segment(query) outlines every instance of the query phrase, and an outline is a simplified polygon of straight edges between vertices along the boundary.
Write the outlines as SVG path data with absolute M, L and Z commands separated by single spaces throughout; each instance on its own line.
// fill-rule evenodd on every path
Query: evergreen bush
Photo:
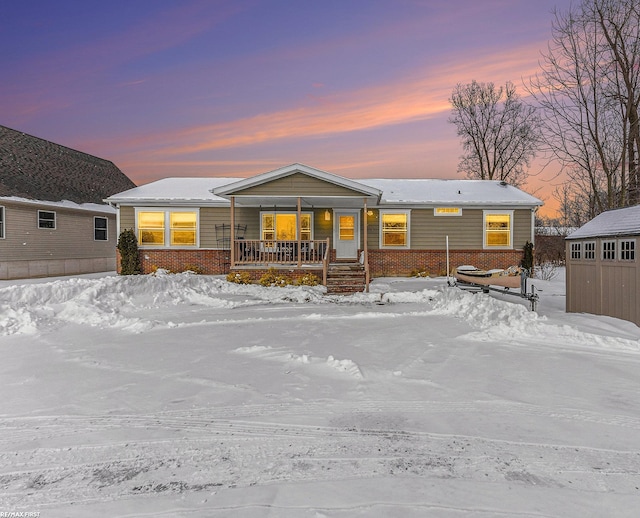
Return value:
M 524 251 L 523 258 L 521 262 L 521 267 L 529 272 L 530 276 L 533 272 L 534 259 L 533 248 L 533 244 L 527 241 L 524 247 Z
M 125 229 L 119 236 L 117 247 L 120 253 L 121 263 L 120 275 L 136 275 L 141 273 L 141 268 L 139 256 L 137 238 L 134 231 L 131 229 Z

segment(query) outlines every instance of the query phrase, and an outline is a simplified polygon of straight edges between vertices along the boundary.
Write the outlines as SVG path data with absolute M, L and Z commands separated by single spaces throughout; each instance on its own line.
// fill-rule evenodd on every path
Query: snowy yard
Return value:
M 104 276 L 0 283 L 0 512 L 40 512 L 40 517 L 135 516 L 200 517 L 558 517 L 638 517 L 640 506 L 640 329 L 631 323 L 604 317 L 564 313 L 564 279 L 534 282 L 542 292 L 537 314 L 530 312 L 524 301 L 498 294 L 471 294 L 446 286 L 445 279 L 377 279 L 370 294 L 326 298 L 320 288 L 269 288 L 231 285 L 222 278 L 182 274 L 129 277 Z

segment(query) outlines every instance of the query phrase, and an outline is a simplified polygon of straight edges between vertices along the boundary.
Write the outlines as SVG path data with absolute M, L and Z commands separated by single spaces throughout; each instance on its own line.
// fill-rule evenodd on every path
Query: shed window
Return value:
M 610 260 L 612 261 L 616 259 L 616 241 L 602 241 L 602 260 Z
M 620 240 L 620 260 L 625 261 L 635 261 L 635 239 L 631 240 Z
M 485 248 L 512 248 L 513 230 L 512 222 L 513 220 L 513 211 L 484 211 L 484 244 Z
M 595 241 L 584 242 L 584 259 L 589 260 L 595 260 L 596 256 L 595 255 L 596 245 Z
M 106 217 L 99 217 L 95 216 L 94 219 L 94 240 L 99 241 L 107 241 L 108 237 L 107 227 L 108 221 Z
M 570 246 L 570 255 L 571 259 L 577 260 L 581 259 L 581 255 L 582 243 L 580 242 L 572 242 Z
M 4 238 L 5 236 L 5 230 L 4 232 L 5 224 L 5 214 L 4 207 L 0 206 L 0 239 Z
M 43 229 L 56 229 L 56 212 L 51 211 L 38 210 L 38 228 Z

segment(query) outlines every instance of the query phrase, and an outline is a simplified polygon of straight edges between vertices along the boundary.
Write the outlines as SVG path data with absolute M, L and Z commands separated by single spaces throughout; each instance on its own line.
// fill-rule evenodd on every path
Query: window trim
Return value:
M 104 242 L 109 240 L 108 231 L 108 224 L 109 226 L 108 218 L 105 216 L 94 216 L 94 241 Z M 96 225 L 96 220 L 98 219 L 103 219 L 105 222 L 105 227 L 103 228 L 98 229 Z M 105 234 L 105 238 L 103 239 L 97 239 L 96 236 L 96 232 L 99 230 L 104 230 Z
M 595 261 L 597 256 L 597 245 L 596 241 L 592 240 L 588 241 L 583 241 L 584 247 L 583 245 L 584 255 L 584 260 L 591 261 Z M 593 249 L 591 250 L 587 250 L 587 245 L 593 245 Z
M 6 231 L 6 212 L 5 207 L 0 205 L 0 239 L 5 239 Z
M 634 238 L 619 239 L 619 261 L 627 263 L 635 262 L 636 258 L 636 239 Z M 625 250 L 622 245 L 625 243 L 633 243 L 633 247 L 629 248 Z M 631 256 L 627 258 L 623 256 L 627 254 Z
M 37 225 L 38 229 L 43 230 L 57 230 L 57 215 L 56 211 L 47 210 L 43 209 L 38 209 L 37 214 Z M 53 220 L 42 220 L 41 213 L 48 213 L 53 214 Z M 53 227 L 41 226 L 41 221 L 53 221 Z
M 462 207 L 434 207 L 433 212 L 434 210 L 434 217 L 457 217 L 462 216 Z
M 582 258 L 582 244 L 584 244 L 580 241 L 573 241 L 571 242 L 570 243 L 570 259 L 573 260 L 581 260 Z
M 411 219 L 411 209 L 379 209 L 379 245 L 380 249 L 394 250 L 405 249 L 410 249 Z M 407 219 L 406 226 L 406 240 L 404 245 L 384 245 L 384 227 L 383 222 L 385 214 L 401 214 L 405 215 Z
M 601 261 L 612 262 L 617 260 L 617 241 L 614 239 L 608 239 L 606 240 L 602 240 L 601 245 Z M 612 245 L 612 248 L 608 249 L 606 245 Z M 606 257 L 607 254 L 610 257 Z
M 494 250 L 514 250 L 514 241 L 513 237 L 514 231 L 514 210 L 493 210 L 485 209 L 483 212 L 483 249 Z M 487 215 L 504 215 L 509 215 L 509 245 L 505 246 L 495 246 L 487 244 Z
M 135 231 L 139 248 L 144 249 L 195 249 L 200 247 L 200 207 L 135 207 Z M 171 229 L 170 214 L 176 212 L 186 212 L 195 213 L 196 217 L 195 234 L 195 243 L 192 245 L 179 244 L 181 245 L 171 245 Z M 163 225 L 163 234 L 164 242 L 161 244 L 142 244 L 140 239 L 139 222 L 139 212 L 156 212 L 164 214 Z
M 278 241 L 277 237 L 276 216 L 279 214 L 291 214 L 296 215 L 296 237 L 293 239 L 294 241 L 298 239 L 298 230 L 299 226 L 297 221 L 297 217 L 298 211 L 266 210 L 262 210 L 260 213 L 260 225 L 259 232 L 260 240 L 267 241 L 272 241 L 264 238 L 263 229 L 263 216 L 266 214 L 270 214 L 274 216 L 274 241 Z M 309 227 L 310 235 L 310 240 L 314 240 L 314 211 L 301 211 L 300 215 L 309 215 L 310 219 L 310 229 Z

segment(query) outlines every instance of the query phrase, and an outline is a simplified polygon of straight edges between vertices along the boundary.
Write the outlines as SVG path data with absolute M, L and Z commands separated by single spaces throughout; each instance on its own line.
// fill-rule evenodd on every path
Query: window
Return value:
M 355 239 L 355 231 L 356 219 L 355 215 L 339 215 L 338 230 L 339 232 L 338 236 L 339 240 L 344 241 L 351 241 Z
M 264 212 L 261 215 L 261 239 L 267 241 L 271 240 L 292 241 L 297 240 L 297 213 L 289 212 L 270 213 Z M 312 213 L 301 213 L 301 240 L 312 240 Z
M 94 219 L 94 240 L 99 241 L 107 241 L 108 237 L 107 227 L 108 221 L 106 217 L 100 217 L 96 216 Z
M 635 239 L 630 240 L 620 240 L 620 260 L 625 261 L 635 261 Z
M 512 230 L 513 211 L 484 211 L 484 244 L 485 248 L 512 248 Z
M 434 216 L 462 216 L 462 209 L 459 207 L 438 207 L 434 209 Z
M 616 260 L 616 241 L 602 241 L 602 260 Z
M 198 223 L 198 212 L 193 210 L 143 210 L 136 212 L 137 218 L 138 239 L 140 246 L 160 246 L 193 247 L 198 245 L 197 233 Z
M 0 206 L 0 239 L 3 239 L 5 236 L 5 229 L 4 231 L 5 225 L 5 214 L 4 207 Z
M 172 246 L 196 246 L 196 240 L 197 214 L 194 212 L 169 212 L 170 222 L 170 242 Z
M 164 239 L 165 229 L 164 224 L 165 216 L 165 212 L 140 212 L 137 214 L 138 220 L 138 237 L 140 245 L 164 245 Z
M 409 245 L 409 211 L 399 212 L 386 212 L 380 211 L 381 224 L 380 225 L 380 239 L 381 247 L 400 247 L 407 248 Z
M 56 213 L 51 211 L 38 210 L 38 228 L 43 229 L 56 229 Z
M 596 256 L 595 255 L 596 245 L 595 241 L 584 242 L 584 259 L 589 260 L 595 260 Z
M 582 243 L 580 242 L 572 242 L 570 246 L 570 255 L 571 259 L 575 259 L 577 260 L 581 259 L 581 253 Z

